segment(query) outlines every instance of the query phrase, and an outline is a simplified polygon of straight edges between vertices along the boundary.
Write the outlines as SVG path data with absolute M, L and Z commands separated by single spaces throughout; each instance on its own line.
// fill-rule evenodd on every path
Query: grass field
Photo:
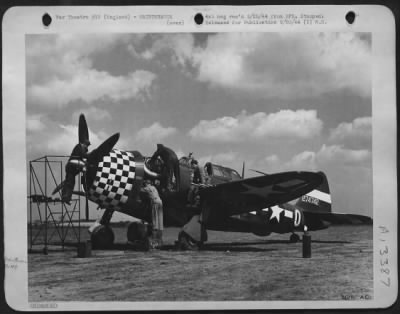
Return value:
M 50 251 L 49 255 L 37 254 L 29 254 L 28 264 L 29 276 L 29 301 L 212 301 L 235 300 L 341 300 L 350 297 L 356 300 L 364 298 L 373 298 L 373 266 L 372 226 L 335 226 L 328 229 L 312 233 L 312 259 L 302 259 L 302 243 L 288 243 L 289 235 L 272 235 L 268 237 L 260 237 L 250 234 L 236 233 L 208 232 L 209 240 L 201 251 L 176 251 L 174 245 L 179 229 L 169 228 L 164 231 L 164 249 L 147 252 L 130 251 L 126 242 L 126 227 L 115 227 L 116 245 L 112 251 L 92 251 L 92 258 L 77 258 L 76 249 L 68 248 L 64 251 Z M 88 238 L 86 230 L 81 232 L 82 239 Z

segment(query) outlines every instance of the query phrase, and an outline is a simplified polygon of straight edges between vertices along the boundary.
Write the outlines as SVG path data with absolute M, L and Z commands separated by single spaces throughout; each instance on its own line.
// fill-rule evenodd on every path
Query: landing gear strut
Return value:
M 91 234 L 91 240 L 93 249 L 107 249 L 111 248 L 114 242 L 114 234 L 110 226 L 109 225 L 113 212 L 114 211 L 110 209 L 106 209 L 100 221 L 100 225 L 99 225 L 95 227 Z
M 289 241 L 292 243 L 296 243 L 300 241 L 300 237 L 296 234 L 295 233 L 291 234 Z

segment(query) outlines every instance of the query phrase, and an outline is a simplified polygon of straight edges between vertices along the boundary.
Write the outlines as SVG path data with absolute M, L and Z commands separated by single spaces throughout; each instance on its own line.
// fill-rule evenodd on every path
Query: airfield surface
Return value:
M 312 233 L 312 258 L 302 258 L 302 243 L 288 243 L 289 234 L 264 237 L 239 233 L 227 233 L 208 231 L 209 240 L 201 251 L 175 251 L 174 245 L 179 229 L 169 228 L 164 231 L 164 249 L 147 252 L 140 252 L 126 249 L 126 227 L 113 227 L 116 238 L 116 245 L 113 250 L 92 251 L 92 258 L 77 258 L 76 249 L 68 248 L 63 252 L 51 252 L 47 255 L 39 254 L 29 254 L 28 264 L 29 302 L 42 301 L 216 301 L 239 300 L 340 300 L 348 298 L 355 300 L 373 298 L 373 259 L 372 226 L 357 226 L 334 226 L 328 229 Z

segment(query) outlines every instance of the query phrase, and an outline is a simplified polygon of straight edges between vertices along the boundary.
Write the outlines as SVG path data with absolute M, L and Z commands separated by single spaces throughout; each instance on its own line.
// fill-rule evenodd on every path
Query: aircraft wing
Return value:
M 344 224 L 342 223 L 358 224 L 362 223 L 363 224 L 372 224 L 372 218 L 371 218 L 367 216 L 354 214 L 341 213 L 325 212 L 311 212 L 303 211 L 306 216 L 306 222 L 307 220 L 307 216 L 314 216 L 320 219 L 321 220 L 334 224 Z
M 200 193 L 203 203 L 203 221 L 216 221 L 231 216 L 258 210 L 287 202 L 297 198 L 309 192 L 321 184 L 323 178 L 320 173 L 308 172 L 286 172 L 262 176 L 233 181 L 202 189 Z

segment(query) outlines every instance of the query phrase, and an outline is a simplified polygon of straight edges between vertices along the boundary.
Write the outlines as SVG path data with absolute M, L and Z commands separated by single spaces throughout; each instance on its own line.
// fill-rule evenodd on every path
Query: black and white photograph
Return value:
M 321 307 L 321 301 L 332 307 L 370 307 L 380 294 L 375 287 L 397 288 L 392 265 L 396 246 L 385 245 L 397 233 L 388 222 L 398 195 L 389 188 L 384 201 L 378 200 L 381 182 L 396 182 L 395 154 L 389 150 L 383 159 L 379 148 L 396 144 L 394 94 L 386 95 L 384 110 L 377 110 L 376 97 L 396 84 L 391 73 L 377 77 L 377 64 L 395 59 L 378 60 L 373 44 L 377 37 L 373 29 L 344 26 L 324 28 L 314 24 L 330 24 L 323 8 L 316 14 L 264 14 L 225 15 L 228 20 L 242 19 L 243 27 L 218 29 L 221 16 L 206 9 L 204 25 L 170 31 L 162 28 L 164 21 L 159 14 L 153 31 L 106 31 L 106 27 L 92 28 L 88 31 L 57 31 L 57 24 L 73 18 L 59 8 L 57 13 L 46 11 L 56 30 L 52 31 L 51 24 L 31 33 L 27 29 L 21 38 L 23 79 L 14 84 L 25 88 L 17 93 L 11 79 L 17 80 L 10 65 L 8 88 L 21 99 L 20 109 L 5 110 L 5 120 L 19 110 L 24 114 L 17 126 L 10 122 L 3 123 L 6 147 L 21 147 L 23 166 L 11 162 L 5 178 L 20 178 L 18 200 L 24 206 L 4 222 L 18 217 L 25 257 L 6 249 L 9 272 L 22 267 L 26 273 L 26 294 L 28 309 L 67 309 L 70 304 L 106 304 L 111 309 L 124 302 L 127 310 L 138 304 L 144 309 L 182 308 L 182 304 L 200 308 L 251 308 L 286 307 L 287 301 L 310 301 L 308 308 Z M 296 31 L 269 29 L 267 24 L 289 19 L 315 25 L 311 30 L 304 26 Z M 119 15 L 108 15 L 113 24 L 141 17 L 121 10 Z M 167 23 L 180 25 L 179 19 L 166 16 Z M 253 22 L 261 17 L 268 23 L 255 27 Z

